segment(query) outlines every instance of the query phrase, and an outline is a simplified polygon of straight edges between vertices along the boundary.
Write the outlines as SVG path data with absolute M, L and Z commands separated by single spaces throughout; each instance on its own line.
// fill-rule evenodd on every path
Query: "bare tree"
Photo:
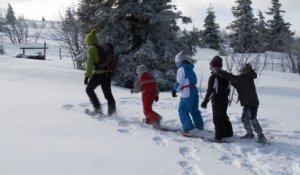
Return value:
M 29 30 L 28 23 L 26 19 L 25 19 L 23 15 L 19 17 L 17 21 L 16 27 L 18 40 L 19 40 L 19 43 L 27 43 L 28 36 Z
M 34 37 L 34 43 L 37 43 L 41 35 L 41 34 L 45 28 L 46 26 L 45 21 L 28 21 L 28 25 L 33 29 L 32 34 L 33 39 Z
M 286 63 L 288 68 L 291 72 L 300 74 L 300 38 L 298 38 L 300 37 L 296 38 L 292 44 L 290 49 L 288 53 L 287 52 L 287 56 Z
M 69 51 L 70 54 L 73 60 L 76 61 L 75 58 L 83 52 L 84 48 L 84 38 L 80 29 L 79 21 L 78 20 L 74 9 L 70 7 L 66 10 L 66 11 L 64 16 L 61 15 L 61 22 L 56 25 L 51 25 L 56 29 L 56 33 L 54 35 L 53 33 L 54 40 L 55 39 L 61 42 L 63 48 Z M 76 68 L 80 68 L 83 66 L 80 66 Z
M 17 18 L 16 17 L 13 10 L 12 6 L 9 3 L 7 11 L 3 24 L 2 30 L 5 34 L 10 40 L 13 44 L 18 43 L 22 43 L 27 42 L 28 34 L 28 26 L 27 22 L 23 16 L 21 16 Z

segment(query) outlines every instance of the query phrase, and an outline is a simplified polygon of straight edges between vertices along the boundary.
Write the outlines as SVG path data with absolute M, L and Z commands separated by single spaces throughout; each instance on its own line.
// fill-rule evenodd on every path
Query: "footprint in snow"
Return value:
M 300 134 L 300 130 L 296 130 L 292 132 L 296 133 L 294 134 Z
M 184 157 L 187 158 L 191 157 L 189 155 L 189 149 L 186 147 L 181 147 L 179 150 L 180 154 Z
M 125 121 L 121 121 L 117 124 L 121 127 L 129 128 L 127 127 L 129 127 L 129 123 Z
M 69 104 L 65 104 L 67 105 L 63 105 L 62 108 L 66 110 L 70 110 L 75 107 L 73 106 L 75 105 Z
M 164 145 L 162 146 L 168 145 L 167 141 L 164 139 L 158 136 L 155 137 L 154 136 L 152 140 L 156 143 L 156 145 L 160 146 L 158 145 Z
M 175 138 L 173 140 L 179 143 L 183 143 L 187 142 L 185 139 Z
M 283 131 L 279 130 L 269 129 L 267 130 L 266 131 L 266 132 L 275 133 L 283 133 Z
M 82 107 L 88 107 L 92 104 L 88 103 L 80 103 L 79 106 Z
M 129 133 L 129 130 L 127 129 L 118 129 L 117 131 L 121 133 Z
M 224 155 L 220 157 L 220 160 L 226 163 L 230 164 L 232 161 L 232 159 L 228 156 Z
M 192 166 L 186 161 L 179 161 L 178 163 L 182 168 L 184 171 L 184 173 L 182 174 L 187 175 L 194 175 L 198 174 Z

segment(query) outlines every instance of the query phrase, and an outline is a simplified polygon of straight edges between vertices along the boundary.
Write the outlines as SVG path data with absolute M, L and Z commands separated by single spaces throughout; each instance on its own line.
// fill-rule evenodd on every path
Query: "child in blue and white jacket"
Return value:
M 177 97 L 176 93 L 181 91 L 181 97 L 178 111 L 183 130 L 185 134 L 195 135 L 195 134 L 199 133 L 199 130 L 203 130 L 204 125 L 201 113 L 199 109 L 198 110 L 199 104 L 199 97 L 198 90 L 196 86 L 197 82 L 197 78 L 195 72 L 193 71 L 194 67 L 193 60 L 188 57 L 184 52 L 181 52 L 176 55 L 175 59 L 175 63 L 178 68 L 177 73 L 176 82 L 173 87 L 172 94 L 173 97 Z

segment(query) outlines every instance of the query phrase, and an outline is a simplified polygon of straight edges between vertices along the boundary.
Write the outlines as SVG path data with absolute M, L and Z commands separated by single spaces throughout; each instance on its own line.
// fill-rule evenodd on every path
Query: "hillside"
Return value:
M 209 143 L 200 139 L 184 138 L 178 133 L 169 133 L 158 131 L 142 123 L 143 115 L 141 104 L 140 94 L 131 95 L 128 89 L 113 87 L 113 91 L 117 104 L 118 115 L 113 117 L 96 119 L 86 115 L 83 111 L 91 106 L 85 93 L 85 87 L 83 83 L 83 71 L 74 70 L 70 59 L 59 60 L 55 54 L 49 55 L 49 60 L 41 61 L 14 58 L 12 54 L 0 56 L 0 89 L 1 113 L 0 136 L 1 140 L 0 149 L 0 168 L 2 173 L 6 175 L 54 175 L 80 175 L 84 174 L 137 175 L 164 175 L 168 174 L 177 175 L 217 175 L 221 174 L 240 175 L 266 175 L 270 174 L 283 175 L 300 175 L 300 140 L 299 119 L 300 105 L 299 101 L 300 87 L 299 76 L 285 73 L 263 72 L 257 83 L 261 105 L 259 109 L 258 118 L 262 125 L 267 137 L 271 139 L 272 145 L 262 146 L 254 140 L 241 140 L 237 138 L 245 132 L 240 121 L 241 109 L 238 103 L 229 107 L 228 113 L 234 128 L 234 143 L 227 144 Z M 154 109 L 164 117 L 162 124 L 179 129 L 180 124 L 177 112 L 179 98 L 172 98 L 169 92 L 160 94 L 160 101 L 155 104 Z M 205 90 L 207 79 L 209 75 L 208 62 L 216 52 L 209 50 L 198 50 L 196 69 L 198 77 L 202 77 L 202 86 Z M 201 108 L 206 130 L 213 130 L 211 104 L 205 111 Z M 106 104 L 99 88 L 97 92 L 105 108 Z M 10 46 L 10 50 L 17 52 L 14 48 Z

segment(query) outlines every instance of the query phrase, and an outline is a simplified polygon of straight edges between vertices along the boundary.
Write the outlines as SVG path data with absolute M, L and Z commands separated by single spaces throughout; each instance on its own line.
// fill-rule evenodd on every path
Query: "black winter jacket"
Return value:
M 212 97 L 212 99 L 217 98 L 227 98 L 227 95 L 228 97 L 230 91 L 229 86 L 229 84 L 228 80 L 222 77 L 215 75 L 211 75 L 209 78 L 208 82 L 208 86 L 205 98 L 205 100 L 209 101 Z M 216 90 L 214 86 L 216 80 L 218 84 L 218 86 Z

